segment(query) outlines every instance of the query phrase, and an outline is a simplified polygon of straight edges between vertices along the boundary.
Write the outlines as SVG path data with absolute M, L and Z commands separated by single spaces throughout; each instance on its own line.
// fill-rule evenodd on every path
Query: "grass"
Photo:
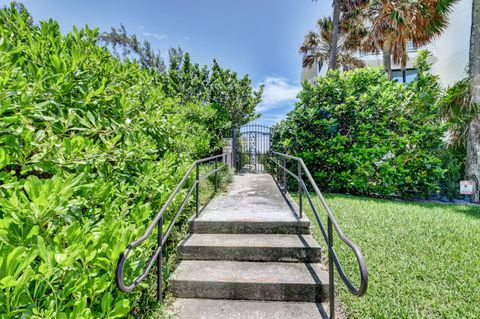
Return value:
M 338 276 L 336 276 L 337 293 L 348 318 L 480 318 L 480 207 L 476 206 L 423 203 L 394 201 L 339 195 L 328 195 L 327 200 L 346 235 L 359 245 L 366 259 L 369 273 L 369 287 L 365 296 L 360 298 L 352 296 Z M 339 238 L 335 238 L 335 246 L 340 259 L 347 273 L 358 285 L 358 272 L 354 255 L 340 242 Z M 314 235 L 320 243 L 325 244 L 318 226 L 314 221 L 313 214 L 307 207 L 307 212 L 314 225 Z

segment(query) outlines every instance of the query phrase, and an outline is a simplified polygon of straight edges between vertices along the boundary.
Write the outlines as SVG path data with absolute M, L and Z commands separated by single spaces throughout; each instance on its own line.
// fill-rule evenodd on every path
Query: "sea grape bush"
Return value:
M 112 56 L 107 49 L 97 45 L 98 31 L 87 27 L 62 35 L 56 22 L 51 20 L 34 25 L 26 11 L 19 12 L 13 7 L 0 10 L 0 318 L 120 318 L 128 316 L 139 297 L 139 291 L 128 295 L 117 292 L 114 280 L 114 274 L 119 255 L 128 243 L 140 236 L 194 159 L 211 153 L 212 127 L 219 115 L 216 108 L 207 103 L 180 103 L 176 97 L 167 96 L 156 73 L 142 68 L 135 62 L 122 61 Z M 127 280 L 137 274 L 144 264 L 133 259 L 126 267 Z M 145 243 L 136 255 L 149 256 L 155 239 Z M 177 207 L 183 196 L 178 196 L 173 205 Z M 165 224 L 172 218 L 170 211 Z
M 330 72 L 327 76 L 319 78 L 315 84 L 305 83 L 299 95 L 300 101 L 286 119 L 275 127 L 273 135 L 274 146 L 277 150 L 301 157 L 312 172 L 318 184 L 328 191 L 387 196 L 394 195 L 408 196 L 414 194 L 428 195 L 438 191 L 440 181 L 444 172 L 441 159 L 442 139 L 445 135 L 446 127 L 439 118 L 437 100 L 441 91 L 435 79 L 420 67 L 420 75 L 414 83 L 407 85 L 388 80 L 383 70 L 372 68 L 343 72 Z M 423 69 L 426 63 L 426 55 L 423 53 L 420 63 Z
M 205 123 L 213 137 L 210 144 L 214 147 L 223 142 L 222 136 L 227 132 L 231 133 L 232 129 L 247 123 L 259 117 L 254 108 L 260 103 L 264 87 L 262 85 L 254 89 L 252 85 L 252 81 L 248 74 L 241 76 L 232 70 L 223 68 L 214 58 L 211 66 L 201 66 L 197 63 L 193 63 L 188 52 L 184 53 L 181 48 L 169 48 L 168 66 L 160 55 L 152 50 L 148 42 L 140 43 L 135 35 L 129 35 L 123 25 L 118 29 L 113 27 L 111 31 L 100 35 L 100 43 L 114 50 L 114 54 L 128 60 L 135 56 L 143 68 L 154 70 L 158 73 L 158 81 L 161 85 L 166 96 L 178 99 L 182 104 L 193 103 L 199 103 L 211 105 L 216 110 L 216 116 L 213 121 Z
M 168 71 L 162 73 L 160 79 L 167 96 L 179 98 L 181 102 L 186 103 L 191 102 L 209 104 L 217 111 L 216 123 L 211 123 L 210 127 L 214 127 L 221 130 L 226 129 L 230 130 L 234 127 L 238 127 L 255 119 L 260 115 L 255 112 L 255 108 L 261 101 L 261 97 L 264 89 L 263 85 L 257 89 L 253 89 L 252 85 L 252 81 L 248 75 L 240 76 L 235 72 L 230 69 L 225 69 L 220 66 L 218 62 L 214 59 L 210 69 L 207 65 L 200 68 L 199 64 L 191 62 L 190 56 L 187 52 L 184 55 L 171 53 Z

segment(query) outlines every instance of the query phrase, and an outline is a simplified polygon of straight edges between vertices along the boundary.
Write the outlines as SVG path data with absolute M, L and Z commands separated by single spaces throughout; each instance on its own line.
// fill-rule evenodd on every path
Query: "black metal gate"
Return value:
M 234 157 L 235 161 L 234 165 L 239 172 L 244 172 L 261 173 L 266 172 L 266 167 L 271 146 L 271 128 L 265 125 L 254 123 L 249 123 L 239 128 L 241 129 L 234 129 L 233 136 L 233 149 L 236 154 Z

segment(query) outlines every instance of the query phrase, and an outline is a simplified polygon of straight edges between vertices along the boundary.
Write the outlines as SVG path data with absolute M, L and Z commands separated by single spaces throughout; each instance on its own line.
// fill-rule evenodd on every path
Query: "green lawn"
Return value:
M 339 195 L 328 195 L 327 199 L 346 235 L 359 245 L 366 259 L 369 272 L 369 289 L 363 298 L 352 297 L 337 275 L 336 279 L 339 297 L 349 318 L 480 318 L 480 208 L 475 206 L 403 202 Z M 346 249 L 341 249 L 339 239 L 335 238 L 337 251 L 349 275 L 358 278 L 354 256 Z M 314 234 L 320 243 L 324 243 L 319 229 L 314 222 Z M 308 212 L 310 219 L 314 221 L 312 211 Z

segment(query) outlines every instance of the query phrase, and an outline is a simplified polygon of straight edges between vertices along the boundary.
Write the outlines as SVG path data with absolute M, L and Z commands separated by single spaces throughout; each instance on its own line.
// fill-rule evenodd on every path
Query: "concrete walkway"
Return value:
M 321 258 L 320 246 L 309 234 L 310 222 L 305 217 L 300 219 L 287 202 L 269 174 L 248 174 L 236 175 L 227 193 L 218 196 L 209 203 L 200 216 L 190 221 L 191 234 L 179 246 L 182 260 L 170 279 L 171 288 L 176 298 L 172 316 L 185 319 L 196 318 L 214 319 L 267 318 L 297 319 L 306 318 L 327 318 L 326 308 L 321 302 L 327 300 L 328 286 L 328 275 L 319 262 Z
M 195 219 L 192 224 L 192 231 L 195 233 L 211 232 L 220 233 L 289 233 L 296 234 L 298 233 L 309 234 L 309 222 L 307 218 L 300 219 L 290 206 L 288 205 L 271 176 L 267 174 L 256 174 L 248 173 L 241 175 L 236 175 L 226 194 L 219 195 L 210 202 L 201 214 L 199 218 Z

